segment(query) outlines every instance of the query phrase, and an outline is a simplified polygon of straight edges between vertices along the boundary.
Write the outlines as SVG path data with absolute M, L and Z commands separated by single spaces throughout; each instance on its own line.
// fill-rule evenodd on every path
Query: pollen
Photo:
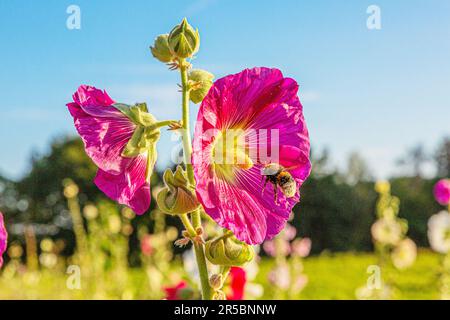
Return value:
M 234 181 L 235 175 L 238 170 L 250 170 L 253 166 L 253 161 L 249 155 L 249 151 L 245 142 L 245 134 L 244 130 L 236 129 L 222 130 L 215 138 L 211 151 L 212 163 L 217 176 L 231 182 Z

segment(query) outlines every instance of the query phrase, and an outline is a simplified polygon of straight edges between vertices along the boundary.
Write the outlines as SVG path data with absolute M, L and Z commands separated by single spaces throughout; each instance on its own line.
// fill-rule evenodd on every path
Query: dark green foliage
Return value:
M 300 236 L 309 236 L 313 241 L 313 252 L 319 252 L 326 249 L 334 251 L 357 250 L 367 250 L 371 248 L 370 227 L 374 219 L 373 209 L 375 204 L 376 195 L 372 183 L 359 183 L 353 187 L 343 183 L 337 182 L 336 175 L 331 174 L 321 177 L 312 176 L 302 188 L 302 200 L 294 209 L 295 217 L 293 222 L 300 232 Z
M 416 177 L 404 177 L 400 178 L 391 179 L 392 189 L 392 193 L 400 198 L 401 202 L 400 212 L 399 216 L 408 220 L 409 229 L 408 234 L 419 246 L 427 246 L 427 222 L 430 216 L 443 209 L 434 199 L 432 189 L 437 180 L 426 180 Z

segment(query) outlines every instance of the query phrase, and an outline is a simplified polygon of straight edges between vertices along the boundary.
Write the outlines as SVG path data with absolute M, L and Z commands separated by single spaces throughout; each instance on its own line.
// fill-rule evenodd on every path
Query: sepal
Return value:
M 174 173 L 169 169 L 166 170 L 163 176 L 165 187 L 157 194 L 157 203 L 160 209 L 164 212 L 175 215 L 178 214 L 185 214 L 196 210 L 200 205 L 196 197 L 194 188 L 189 183 L 186 172 L 179 165 Z
M 213 264 L 218 265 L 229 267 L 236 266 L 242 266 L 251 261 L 254 257 L 254 252 L 253 247 L 247 244 L 236 239 L 236 237 L 230 232 L 228 231 L 222 236 L 206 242 L 205 251 L 207 259 Z

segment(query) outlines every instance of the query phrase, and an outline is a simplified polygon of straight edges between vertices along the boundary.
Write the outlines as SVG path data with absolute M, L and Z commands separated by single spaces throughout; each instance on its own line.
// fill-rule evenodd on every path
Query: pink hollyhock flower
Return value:
M 244 293 L 245 287 L 247 280 L 246 272 L 244 269 L 237 267 L 231 267 L 229 276 L 230 278 L 230 289 L 228 294 L 227 295 L 227 300 L 243 300 L 244 298 Z
M 205 210 L 219 225 L 232 231 L 238 239 L 249 244 L 260 244 L 266 239 L 271 239 L 283 229 L 293 207 L 300 199 L 299 188 L 309 175 L 311 166 L 309 158 L 310 144 L 301 104 L 297 96 L 298 86 L 294 79 L 284 78 L 279 69 L 255 68 L 246 70 L 234 75 L 230 75 L 216 81 L 201 104 L 195 129 L 192 161 L 196 182 L 197 195 Z M 265 168 L 273 168 L 272 164 L 280 165 L 288 172 L 295 182 L 287 193 L 279 186 L 266 185 Z
M 5 251 L 6 251 L 7 243 L 7 232 L 5 227 L 2 213 L 0 211 L 0 268 L 1 268 L 3 264 L 3 260 L 2 256 Z
M 275 257 L 277 252 L 276 253 L 276 249 L 275 242 L 272 240 L 268 240 L 263 243 L 263 248 L 264 250 L 269 256 L 274 257 Z
M 291 279 L 289 267 L 287 264 L 283 264 L 276 267 L 272 270 L 270 271 L 268 275 L 268 279 L 269 283 L 281 289 L 286 290 L 290 287 L 291 283 Z
M 286 241 L 290 241 L 294 239 L 297 233 L 297 231 L 295 227 L 289 224 L 287 224 L 283 232 L 283 237 Z
M 187 283 L 184 281 L 180 281 L 179 283 L 174 286 L 170 287 L 165 287 L 164 290 L 166 294 L 166 297 L 164 297 L 168 300 L 182 300 L 183 298 L 183 293 L 182 295 L 183 290 L 187 289 L 188 287 Z
M 437 202 L 442 205 L 449 205 L 450 203 L 450 179 L 443 179 L 439 181 L 438 181 L 434 187 L 434 195 Z
M 312 244 L 312 242 L 310 238 L 304 238 L 300 239 L 297 239 L 293 241 L 292 246 L 292 254 L 300 257 L 303 258 L 307 257 L 310 253 Z
M 291 252 L 290 242 L 284 239 L 279 239 L 281 240 L 276 243 L 275 244 L 275 240 L 268 240 L 263 243 L 263 248 L 266 253 L 270 256 L 274 257 L 278 255 L 284 256 L 288 256 Z
M 127 205 L 138 214 L 142 214 L 150 207 L 150 187 L 145 177 L 147 162 L 147 154 L 140 154 L 134 158 L 122 156 L 122 152 L 134 133 L 136 125 L 123 113 L 111 105 L 115 103 L 106 92 L 90 86 L 82 85 L 73 96 L 74 102 L 66 104 L 74 120 L 74 124 L 84 143 L 87 154 L 99 168 L 94 182 L 107 196 L 121 204 Z

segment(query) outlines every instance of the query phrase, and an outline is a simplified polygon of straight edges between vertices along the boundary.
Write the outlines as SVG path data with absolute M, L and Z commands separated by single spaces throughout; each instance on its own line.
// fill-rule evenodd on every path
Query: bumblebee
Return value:
M 278 203 L 278 186 L 279 186 L 284 195 L 288 198 L 291 198 L 295 196 L 297 190 L 297 186 L 296 182 L 292 176 L 287 169 L 280 165 L 275 163 L 271 163 L 264 166 L 261 171 L 261 175 L 266 178 L 262 192 L 263 194 L 267 184 L 269 182 L 273 185 L 274 191 L 274 199 L 275 203 Z

